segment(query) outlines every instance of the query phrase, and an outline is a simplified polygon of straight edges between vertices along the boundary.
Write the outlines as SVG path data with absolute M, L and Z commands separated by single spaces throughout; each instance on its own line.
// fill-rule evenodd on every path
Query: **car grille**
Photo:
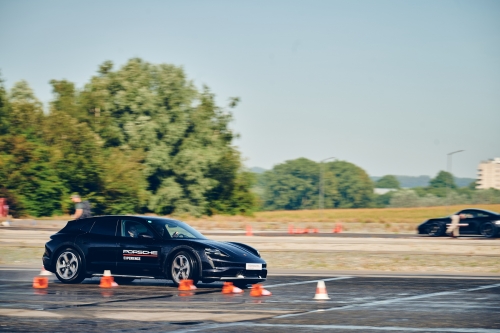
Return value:
M 246 269 L 246 263 L 237 263 L 227 262 L 213 261 L 215 267 L 220 268 L 237 268 Z M 267 265 L 265 264 L 263 264 L 262 266 L 264 270 L 265 269 Z

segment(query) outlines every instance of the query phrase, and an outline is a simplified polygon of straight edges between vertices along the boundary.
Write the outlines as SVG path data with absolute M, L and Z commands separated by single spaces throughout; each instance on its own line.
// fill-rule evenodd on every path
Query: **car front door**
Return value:
M 78 242 L 82 247 L 86 249 L 86 261 L 87 271 L 98 273 L 102 273 L 106 270 L 111 270 L 112 274 L 115 271 L 117 254 L 118 240 L 116 236 L 118 222 L 118 218 L 106 217 L 96 218 L 89 232 L 78 237 Z
M 465 218 L 460 220 L 459 223 L 467 224 L 467 226 L 460 227 L 460 233 L 467 234 L 474 234 L 478 233 L 479 222 L 477 216 L 477 211 L 473 210 L 465 210 L 460 212 L 460 214 L 464 214 Z
M 137 276 L 158 276 L 161 272 L 160 268 L 161 242 L 146 223 L 138 219 L 127 218 L 120 220 L 118 228 L 119 236 L 119 248 L 117 262 L 117 270 L 118 274 Z

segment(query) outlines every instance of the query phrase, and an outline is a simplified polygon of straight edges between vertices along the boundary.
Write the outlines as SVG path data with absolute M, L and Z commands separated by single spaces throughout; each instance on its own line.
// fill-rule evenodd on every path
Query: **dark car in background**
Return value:
M 460 234 L 482 235 L 483 236 L 489 238 L 497 237 L 499 235 L 500 225 L 500 214 L 486 210 L 469 208 L 462 210 L 453 215 L 465 214 L 465 218 L 460 220 L 460 223 L 465 225 L 460 227 Z M 419 225 L 417 229 L 419 234 L 425 234 L 436 237 L 445 235 L 447 227 L 447 224 L 451 224 L 451 216 L 446 216 L 448 217 L 434 218 L 428 220 Z
M 49 271 L 54 273 L 62 283 L 79 283 L 86 278 L 103 275 L 104 270 L 110 270 L 117 282 L 128 282 L 140 278 L 171 279 L 177 286 L 182 279 L 191 279 L 195 284 L 200 281 L 207 283 L 217 281 L 230 281 L 239 286 L 265 281 L 267 276 L 266 262 L 260 257 L 260 253 L 252 247 L 241 243 L 212 241 L 208 239 L 186 223 L 172 219 L 138 216 L 101 216 L 72 221 L 69 221 L 65 227 L 51 237 L 50 241 L 46 243 L 43 258 L 43 266 Z

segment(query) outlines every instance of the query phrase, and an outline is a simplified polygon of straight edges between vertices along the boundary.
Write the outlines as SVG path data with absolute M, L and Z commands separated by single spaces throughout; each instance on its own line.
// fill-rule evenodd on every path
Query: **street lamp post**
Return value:
M 335 157 L 330 157 L 320 161 L 320 172 L 319 191 L 319 201 L 318 206 L 320 210 L 323 209 L 324 209 L 324 189 L 323 170 L 323 162 L 324 162 L 331 159 L 335 159 Z
M 448 172 L 451 176 L 453 181 L 452 166 L 452 155 L 458 153 L 465 151 L 463 150 L 456 150 L 458 151 L 451 152 L 447 154 L 447 166 Z M 450 193 L 450 189 L 451 185 L 449 180 L 448 182 L 447 187 L 447 206 L 448 204 L 447 210 L 449 214 L 451 214 L 450 207 L 450 196 L 449 198 Z

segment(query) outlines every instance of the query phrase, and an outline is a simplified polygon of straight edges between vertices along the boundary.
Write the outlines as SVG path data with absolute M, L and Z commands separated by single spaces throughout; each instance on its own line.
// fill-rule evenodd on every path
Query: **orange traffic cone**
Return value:
M 313 233 L 318 233 L 318 229 L 316 228 L 314 228 L 313 231 Z
M 319 300 L 323 300 L 330 299 L 328 296 L 326 289 L 326 287 L 324 281 L 318 281 L 316 292 L 314 299 Z
M 48 278 L 44 276 L 36 276 L 33 281 L 33 288 L 38 289 L 43 289 L 48 288 Z
M 51 275 L 51 273 L 47 271 L 46 271 L 44 267 L 42 267 L 42 269 L 39 275 L 40 276 L 36 276 L 33 281 L 33 288 L 38 289 L 43 289 L 48 288 L 48 277 L 46 277 Z
M 251 225 L 247 225 L 246 230 L 246 236 L 253 236 L 252 229 Z
M 197 289 L 197 287 L 193 285 L 193 280 L 187 279 L 183 279 L 185 280 L 181 280 L 178 287 L 178 290 L 183 291 L 188 291 Z
M 338 222 L 333 230 L 333 233 L 341 233 L 342 231 L 342 225 L 339 221 L 339 224 Z
M 290 224 L 288 228 L 288 234 L 293 234 L 294 232 L 293 225 Z
M 262 285 L 258 284 L 254 284 L 253 286 L 252 284 L 252 289 L 250 293 L 250 296 L 257 297 L 264 296 L 268 296 L 272 295 L 272 293 L 265 289 L 264 289 Z
M 103 275 L 100 281 L 100 287 L 103 288 L 109 288 L 118 286 L 118 285 L 115 281 L 114 283 L 114 279 L 111 275 L 111 274 L 110 270 L 105 270 Z
M 223 295 L 224 294 L 237 294 L 245 292 L 241 289 L 235 286 L 234 286 L 232 282 L 224 282 L 222 290 Z

